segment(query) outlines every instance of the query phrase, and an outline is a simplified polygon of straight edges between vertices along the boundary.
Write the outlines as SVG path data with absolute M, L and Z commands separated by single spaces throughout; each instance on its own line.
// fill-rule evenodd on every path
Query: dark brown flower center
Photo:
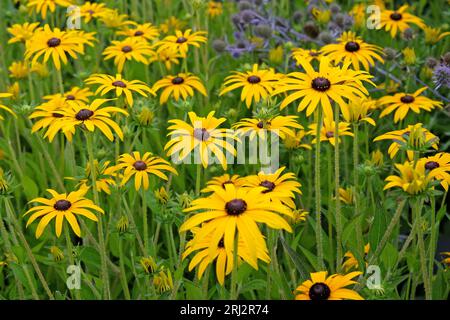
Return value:
M 313 57 L 317 57 L 318 56 L 318 52 L 313 51 L 309 51 L 309 55 Z
M 139 30 L 135 32 L 134 35 L 135 36 L 140 36 L 144 35 L 144 32 Z
M 171 84 L 177 85 L 182 84 L 184 82 L 184 78 L 180 77 L 174 77 L 171 82 L 173 83 Z
M 71 202 L 70 202 L 66 200 L 59 200 L 53 205 L 54 209 L 60 211 L 64 211 L 68 210 L 71 206 Z
M 55 113 L 52 113 L 52 116 L 55 118 L 61 118 L 64 116 L 61 114 L 57 113 L 53 112 Z
M 88 10 L 88 12 L 91 16 L 92 15 L 95 13 L 93 10 Z
M 126 86 L 126 85 L 123 81 L 117 80 L 113 82 L 112 85 L 118 87 L 125 88 Z
M 409 95 L 404 95 L 406 96 L 403 96 L 400 98 L 401 102 L 406 103 L 410 103 L 414 102 L 415 98 L 413 96 Z
M 434 161 L 429 161 L 425 164 L 425 168 L 428 170 L 432 170 L 438 168 L 440 166 L 438 162 Z
M 237 216 L 245 212 L 247 208 L 247 204 L 244 200 L 240 199 L 234 199 L 226 203 L 225 208 L 226 211 L 228 215 Z
M 318 91 L 319 91 L 323 92 L 328 90 L 331 86 L 331 84 L 329 80 L 325 78 L 321 77 L 316 77 L 312 82 L 312 88 Z
M 262 186 L 268 189 L 266 190 L 265 190 L 261 193 L 267 193 L 273 191 L 275 187 L 275 184 L 273 182 L 265 180 L 260 183 L 260 186 Z
M 326 137 L 329 138 L 335 137 L 334 136 L 334 132 L 332 131 L 327 131 L 326 133 Z
M 315 283 L 310 287 L 309 292 L 309 296 L 311 300 L 326 300 L 330 297 L 331 291 L 329 287 L 324 283 Z
M 66 100 L 75 100 L 76 97 L 73 95 L 67 95 L 66 98 Z
M 50 47 L 56 47 L 60 45 L 61 41 L 59 38 L 54 37 L 52 38 L 47 41 L 47 45 Z
M 224 248 L 224 238 L 222 237 L 219 242 L 218 244 L 218 248 Z
M 256 84 L 260 82 L 261 82 L 261 78 L 259 76 L 251 75 L 253 76 L 249 76 L 247 79 L 248 82 L 252 84 Z
M 257 124 L 257 127 L 261 129 L 265 126 L 264 125 L 263 121 L 259 121 Z
M 176 41 L 176 43 L 181 44 L 187 41 L 188 39 L 184 37 L 179 37 Z
M 201 141 L 205 141 L 209 139 L 210 135 L 207 130 L 208 129 L 202 128 L 198 128 L 194 129 L 194 138 Z
M 127 45 L 127 46 L 122 47 L 122 52 L 127 53 L 131 52 L 132 51 L 132 47 Z
M 402 14 L 397 12 L 395 12 L 391 14 L 390 17 L 392 20 L 397 21 L 401 20 L 402 18 Z
M 76 119 L 82 121 L 88 120 L 88 119 L 94 115 L 94 112 L 92 110 L 86 109 L 81 109 L 75 116 Z
M 360 45 L 356 42 L 352 41 L 348 41 L 350 42 L 347 42 L 345 46 L 345 50 L 349 52 L 355 52 L 359 50 L 360 49 Z
M 142 171 L 147 169 L 147 164 L 143 161 L 139 160 L 137 161 L 133 164 L 133 166 L 134 168 L 139 171 Z

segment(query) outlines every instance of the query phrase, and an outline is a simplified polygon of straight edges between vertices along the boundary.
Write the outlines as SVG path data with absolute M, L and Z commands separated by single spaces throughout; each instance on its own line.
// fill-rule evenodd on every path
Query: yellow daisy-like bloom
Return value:
M 355 70 L 359 70 L 361 64 L 367 72 L 370 67 L 375 65 L 375 59 L 384 64 L 383 58 L 379 55 L 382 51 L 380 47 L 365 42 L 351 30 L 343 33 L 341 37 L 337 39 L 339 43 L 335 44 L 328 44 L 321 48 L 321 52 L 337 65 L 341 62 L 345 64 L 350 63 Z
M 61 95 L 60 93 L 49 95 L 42 97 L 46 100 L 60 99 L 62 98 L 68 101 L 72 101 L 82 103 L 88 103 L 90 98 L 94 95 L 88 88 L 81 88 L 77 86 L 73 87 L 68 91 Z
M 106 14 L 107 10 L 107 6 L 103 3 L 99 3 L 87 1 L 81 6 L 80 7 L 80 17 L 84 18 L 84 23 L 88 23 L 94 19 L 97 19 L 102 17 Z M 74 14 L 78 11 L 75 10 L 70 13 Z
M 435 107 L 442 108 L 443 103 L 439 101 L 435 101 L 421 95 L 428 87 L 423 87 L 411 94 L 405 93 L 398 93 L 392 96 L 387 96 L 383 97 L 378 100 L 378 105 L 382 106 L 387 105 L 380 114 L 380 118 L 381 118 L 391 113 L 395 110 L 394 119 L 395 123 L 405 118 L 410 110 L 418 114 L 423 110 L 429 112 L 435 108 Z
M 173 281 L 172 276 L 170 270 L 165 271 L 163 266 L 162 269 L 158 273 L 154 275 L 153 280 L 153 285 L 155 288 L 160 294 L 164 292 L 173 290 L 174 284 L 173 286 Z
M 20 87 L 18 82 L 16 80 L 14 83 L 7 87 L 7 92 L 11 94 L 12 94 L 11 99 L 16 100 L 19 98 L 20 94 Z
M 438 148 L 439 138 L 433 134 L 427 129 L 422 127 L 422 123 L 417 123 L 416 125 L 410 125 L 404 129 L 391 131 L 381 135 L 377 137 L 373 140 L 374 142 L 384 140 L 391 140 L 393 141 L 388 150 L 389 155 L 391 159 L 396 155 L 401 148 L 406 149 L 407 153 L 409 159 L 413 159 L 413 154 L 414 150 L 426 144 L 430 144 L 433 149 L 437 150 Z
M 9 76 L 13 78 L 20 79 L 26 78 L 28 76 L 29 72 L 28 64 L 26 62 L 20 61 L 15 61 L 9 66 L 8 70 L 9 72 Z
M 208 15 L 213 18 L 217 16 L 218 16 L 222 15 L 223 11 L 223 6 L 221 2 L 215 1 L 209 1 L 208 4 Z
M 42 129 L 46 129 L 51 127 L 54 125 L 59 126 L 58 122 L 62 122 L 65 120 L 62 111 L 63 111 L 69 108 L 67 101 L 63 96 L 59 95 L 55 95 L 52 99 L 36 107 L 32 113 L 29 117 L 29 119 L 37 120 L 32 127 L 31 132 L 34 133 Z M 75 127 L 69 127 L 62 130 L 68 140 L 71 141 L 72 137 L 75 132 Z M 49 133 L 48 129 L 44 136 L 44 137 L 48 137 Z
M 204 43 L 208 40 L 205 36 L 207 33 L 203 31 L 192 32 L 191 28 L 185 31 L 175 30 L 175 35 L 171 35 L 167 36 L 163 39 L 155 44 L 156 47 L 158 47 L 157 51 L 162 50 L 173 49 L 179 52 L 183 56 L 181 57 L 186 57 L 189 47 L 190 46 L 200 47 L 200 43 Z
M 181 20 L 180 20 L 173 16 L 172 16 L 166 20 L 162 23 L 159 25 L 161 31 L 166 34 L 170 32 L 172 32 L 176 30 L 184 30 L 184 28 L 186 24 L 187 23 Z
M 156 92 L 161 89 L 163 89 L 160 98 L 160 103 L 163 104 L 167 102 L 170 96 L 173 96 L 174 100 L 177 101 L 181 98 L 185 101 L 189 96 L 194 97 L 194 89 L 201 93 L 202 95 L 207 96 L 206 88 L 204 86 L 201 82 L 199 77 L 193 75 L 189 73 L 180 73 L 176 75 L 169 75 L 158 81 L 154 84 L 152 89 Z
M 33 36 L 26 44 L 25 58 L 28 59 L 33 56 L 32 63 L 35 63 L 39 58 L 43 56 L 43 62 L 46 63 L 51 56 L 56 69 L 61 69 L 61 60 L 64 64 L 68 64 L 67 54 L 68 54 L 75 59 L 77 58 L 77 53 L 84 54 L 84 44 L 92 46 L 92 42 L 88 38 L 83 36 L 88 35 L 88 34 L 77 31 L 62 31 L 57 28 L 51 30 L 49 25 L 45 25 L 43 29 L 35 32 Z
M 158 61 L 164 64 L 167 70 L 171 70 L 172 66 L 172 64 L 176 64 L 176 65 L 180 64 L 178 59 L 182 58 L 182 55 L 177 52 L 179 51 L 172 49 L 168 49 L 166 50 L 160 50 L 155 53 L 149 60 L 150 63 L 157 61 Z
M 323 125 L 322 125 L 320 137 L 320 141 L 328 141 L 331 145 L 335 146 L 336 139 L 335 138 L 335 123 L 332 118 L 325 117 L 323 121 Z M 339 122 L 338 129 L 338 136 L 354 136 L 351 131 L 349 123 L 345 122 Z M 315 137 L 312 141 L 313 145 L 316 141 L 316 137 L 317 123 L 312 123 L 314 124 L 309 125 L 309 129 L 308 134 L 309 134 Z M 339 141 L 341 141 L 339 137 Z
M 224 286 L 225 277 L 232 272 L 234 264 L 234 259 L 233 254 L 234 248 L 228 252 L 225 249 L 224 241 L 222 238 L 218 243 L 216 248 L 210 248 L 210 243 L 213 239 L 213 234 L 211 233 L 206 236 L 199 241 L 195 238 L 195 234 L 199 233 L 201 229 L 196 227 L 191 230 L 194 234 L 194 239 L 193 239 L 187 243 L 185 252 L 183 254 L 182 258 L 184 259 L 194 252 L 196 252 L 189 265 L 189 272 L 197 266 L 198 266 L 198 279 L 201 279 L 208 265 L 216 261 L 216 276 L 220 285 Z M 258 270 L 258 266 L 253 260 L 249 258 L 251 249 L 247 247 L 241 235 L 239 236 L 237 254 L 239 258 L 249 263 L 254 269 Z M 264 247 L 257 246 L 256 258 L 269 264 L 270 260 L 265 242 L 263 241 Z
M 288 136 L 294 137 L 296 132 L 292 129 L 303 129 L 303 127 L 295 120 L 299 117 L 295 116 L 277 116 L 267 119 L 259 119 L 245 118 L 233 125 L 237 135 L 249 135 L 250 142 L 257 136 L 265 140 L 268 133 L 273 133 L 277 135 L 282 139 L 284 139 Z
M 132 93 L 136 92 L 143 96 L 147 97 L 147 92 L 155 96 L 156 94 L 143 82 L 139 80 L 133 80 L 129 81 L 124 79 L 119 73 L 114 76 L 104 74 L 94 74 L 85 80 L 86 84 L 93 85 L 98 84 L 100 85 L 95 92 L 95 96 L 99 94 L 103 96 L 114 89 L 115 96 L 119 97 L 123 94 L 125 95 L 127 103 L 131 108 L 133 105 L 133 98 Z
M 46 19 L 47 15 L 47 11 L 50 11 L 52 13 L 56 12 L 55 11 L 57 6 L 67 7 L 71 5 L 72 5 L 72 1 L 68 0 L 29 0 L 26 6 L 42 16 L 43 19 Z
M 395 166 L 399 172 L 399 176 L 393 175 L 388 176 L 385 180 L 388 183 L 384 186 L 383 190 L 385 190 L 396 187 L 402 188 L 404 192 L 409 194 L 414 195 L 418 194 L 426 190 L 433 175 L 427 173 L 424 166 L 415 166 L 411 161 L 407 161 L 403 164 L 395 164 Z
M 6 30 L 12 35 L 11 39 L 8 40 L 8 43 L 25 42 L 31 39 L 34 33 L 38 28 L 39 24 L 39 22 L 31 23 L 25 22 L 27 23 L 19 24 L 14 24 Z
M 117 30 L 117 35 L 122 35 L 127 37 L 131 37 L 147 41 L 151 41 L 155 39 L 159 36 L 159 32 L 157 27 L 154 26 L 150 23 L 140 24 L 135 23 L 132 28 L 131 28 L 127 26 L 124 30 L 118 31 Z
M 110 161 L 106 161 L 100 165 L 96 159 L 94 163 L 96 175 L 95 189 L 99 192 L 104 192 L 110 196 L 111 193 L 110 187 L 116 185 L 117 170 L 121 169 L 117 166 L 110 166 Z M 92 181 L 91 176 L 91 167 L 88 161 L 85 171 L 86 178 L 80 180 L 80 187 L 89 187 Z
M 294 48 L 293 47 L 291 56 L 295 59 L 297 65 L 301 65 L 301 61 L 305 61 L 309 63 L 310 63 L 315 60 L 320 61 L 321 56 L 322 58 L 322 54 L 320 51 L 313 49 Z
M 368 115 L 369 111 L 374 108 L 375 101 L 365 98 L 361 99 L 357 98 L 357 99 L 350 101 L 350 103 L 344 107 L 348 111 L 343 113 L 345 120 L 350 123 L 358 123 L 364 121 L 374 126 L 376 125 L 375 121 L 370 117 Z
M 258 248 L 262 248 L 266 247 L 265 242 L 257 223 L 264 223 L 269 227 L 275 229 L 283 229 L 292 233 L 292 228 L 279 214 L 289 214 L 290 210 L 285 206 L 280 203 L 272 202 L 269 195 L 262 193 L 265 187 L 247 188 L 237 188 L 231 184 L 225 184 L 225 189 L 220 186 L 211 186 L 214 192 L 211 196 L 197 199 L 192 201 L 192 206 L 182 211 L 187 212 L 200 211 L 200 213 L 195 214 L 181 225 L 180 232 L 184 232 L 190 230 L 203 223 L 208 221 L 196 234 L 194 244 L 204 240 L 205 237 L 212 234 L 208 249 L 210 256 L 216 251 L 220 241 L 223 239 L 224 247 L 229 258 L 232 255 L 236 232 L 239 238 L 243 240 L 245 246 L 248 250 L 249 255 L 245 260 L 252 265 L 257 265 L 257 257 Z
M 0 110 L 4 110 L 6 111 L 15 117 L 17 117 L 13 110 L 10 108 L 0 103 Z M 0 98 L 8 98 L 12 97 L 12 94 L 10 93 L 0 93 Z M 0 120 L 4 120 L 4 117 L 0 115 Z
M 149 188 L 149 175 L 152 174 L 166 181 L 169 179 L 163 171 L 163 170 L 168 171 L 176 175 L 177 171 L 171 166 L 169 162 L 159 157 L 153 155 L 149 152 L 144 153 L 142 157 L 138 151 L 136 151 L 131 154 L 122 154 L 119 159 L 119 163 L 116 167 L 123 169 L 123 177 L 120 185 L 125 185 L 134 175 L 134 181 L 135 189 L 139 190 L 142 184 L 143 189 L 146 190 Z
M 327 277 L 327 271 L 321 271 L 310 274 L 312 280 L 307 280 L 297 287 L 294 293 L 296 294 L 295 299 L 298 300 L 365 300 L 355 291 L 344 287 L 346 287 L 358 283 L 352 279 L 362 274 L 361 272 L 352 272 L 346 275 L 334 274 Z
M 349 13 L 353 18 L 355 27 L 358 29 L 360 29 L 364 27 L 366 23 L 366 10 L 367 6 L 364 4 L 360 3 L 353 6 Z
M 407 5 L 402 5 L 399 9 L 395 11 L 389 10 L 383 10 L 381 13 L 379 28 L 384 28 L 388 32 L 390 31 L 391 38 L 395 38 L 398 32 L 402 32 L 406 29 L 410 28 L 410 24 L 414 24 L 418 26 L 423 29 L 425 26 L 423 20 L 407 12 L 406 12 L 409 6 Z M 369 19 L 373 19 L 373 16 L 369 18 Z
M 310 150 L 313 148 L 307 143 L 303 143 L 304 138 L 309 134 L 304 130 L 302 129 L 296 131 L 294 136 L 287 136 L 284 140 L 284 144 L 287 149 L 295 149 L 302 148 Z
M 72 101 L 68 101 L 69 108 L 57 112 L 63 116 L 62 120 L 51 124 L 46 134 L 51 142 L 59 130 L 65 132 L 81 125 L 90 132 L 94 132 L 95 128 L 97 128 L 106 136 L 108 140 L 113 141 L 114 139 L 113 133 L 111 129 L 115 132 L 120 139 L 123 140 L 123 132 L 117 123 L 111 119 L 113 113 L 121 113 L 128 116 L 128 112 L 116 107 L 101 107 L 102 104 L 110 100 L 106 99 L 96 99 L 90 104 L 80 104 Z
M 256 175 L 246 176 L 244 179 L 243 187 L 255 188 L 264 187 L 262 193 L 268 196 L 272 202 L 286 205 L 291 209 L 295 209 L 295 194 L 302 194 L 300 189 L 301 185 L 297 180 L 295 174 L 290 172 L 282 174 L 286 167 L 282 167 L 272 174 L 268 174 L 261 171 Z M 290 211 L 287 214 L 292 217 L 292 212 Z
M 46 65 L 38 62 L 36 61 L 31 64 L 31 72 L 37 73 L 39 77 L 44 78 L 49 76 L 49 71 Z
M 225 171 L 227 167 L 227 160 L 224 151 L 236 156 L 236 148 L 226 140 L 237 140 L 234 134 L 227 129 L 218 128 L 222 123 L 226 121 L 226 118 L 214 118 L 215 111 L 211 111 L 206 117 L 199 117 L 193 112 L 188 113 L 190 124 L 184 121 L 176 119 L 168 120 L 171 124 L 168 128 L 169 132 L 167 136 L 171 136 L 171 140 L 165 145 L 164 150 L 166 150 L 168 156 L 176 156 L 179 162 L 183 160 L 195 151 L 198 156 L 205 169 L 211 161 L 210 154 L 214 154 Z
M 50 252 L 53 257 L 54 261 L 58 262 L 63 260 L 64 259 L 64 255 L 63 251 L 56 246 L 51 246 L 50 248 Z
M 445 257 L 442 261 L 444 263 L 448 265 L 450 265 L 450 252 L 441 252 L 441 255 Z
M 356 98 L 363 98 L 369 94 L 363 83 L 366 82 L 376 86 L 371 80 L 372 76 L 368 73 L 364 71 L 357 71 L 349 69 L 349 64 L 344 64 L 343 68 L 331 66 L 328 57 L 321 57 L 320 62 L 319 71 L 315 71 L 310 63 L 305 61 L 300 62 L 306 73 L 296 72 L 290 73 L 287 77 L 280 80 L 280 84 L 274 92 L 276 94 L 292 91 L 283 101 L 279 107 L 282 109 L 294 101 L 300 100 L 298 107 L 299 112 L 306 109 L 306 115 L 310 116 L 320 103 L 326 117 L 333 118 L 333 112 L 330 100 L 336 102 L 345 116 L 346 108 L 346 103 L 343 99 L 353 100 Z
M 123 69 L 125 62 L 133 60 L 143 63 L 146 65 L 148 64 L 148 57 L 154 55 L 150 45 L 146 41 L 142 41 L 138 39 L 134 38 L 127 38 L 121 41 L 112 41 L 112 45 L 109 46 L 103 51 L 104 59 L 107 60 L 114 58 L 114 63 L 117 67 L 120 74 Z
M 157 265 L 153 257 L 149 256 L 150 257 L 144 257 L 140 259 L 140 263 L 142 267 L 147 274 L 151 274 L 155 272 L 157 268 Z
M 339 188 L 339 197 L 341 201 L 348 205 L 353 205 L 354 201 L 354 189 L 353 187 L 349 187 L 347 188 Z
M 426 26 L 423 28 L 425 35 L 425 43 L 428 44 L 434 45 L 435 44 L 447 36 L 450 35 L 450 32 L 442 32 L 441 34 L 441 29 L 439 28 L 434 28 Z
M 342 265 L 342 267 L 346 273 L 350 270 L 359 268 L 359 263 L 358 261 L 353 254 L 349 251 L 345 253 L 344 257 L 345 261 Z M 369 243 L 364 246 L 364 262 L 370 250 L 370 245 Z M 367 261 L 366 264 L 367 266 Z
M 257 103 L 261 100 L 267 99 L 272 93 L 280 78 L 280 76 L 272 69 L 259 69 L 258 65 L 254 63 L 252 70 L 244 72 L 240 72 L 234 71 L 234 75 L 229 76 L 225 78 L 224 87 L 219 94 L 220 96 L 235 89 L 242 88 L 241 93 L 241 101 L 245 101 L 247 107 L 249 108 L 253 100 Z
M 207 186 L 203 189 L 201 191 L 202 193 L 213 192 L 213 189 L 209 188 L 212 186 L 220 186 L 224 188 L 225 190 L 225 185 L 228 184 L 232 184 L 236 187 L 240 187 L 242 186 L 244 182 L 244 178 L 241 178 L 238 174 L 234 175 L 224 174 L 224 175 L 216 177 L 213 178 L 206 183 Z
M 77 220 L 77 216 L 83 216 L 94 221 L 98 221 L 97 216 L 91 211 L 94 210 L 104 214 L 104 211 L 90 200 L 84 197 L 88 190 L 87 188 L 80 188 L 79 190 L 68 193 L 59 193 L 51 189 L 46 190 L 52 195 L 52 199 L 40 198 L 36 198 L 30 201 L 40 204 L 27 211 L 24 215 L 27 215 L 31 213 L 26 225 L 27 227 L 37 219 L 41 218 L 35 233 L 36 238 L 40 237 L 51 220 L 56 219 L 55 228 L 57 237 L 61 236 L 64 220 L 68 220 L 67 221 L 74 232 L 78 237 L 81 237 L 81 232 L 79 224 Z
M 118 10 L 114 9 L 106 8 L 104 13 L 99 17 L 102 22 L 109 28 L 121 28 L 131 24 L 132 24 L 136 23 L 134 21 L 128 20 L 128 15 L 124 14 L 120 14 Z
M 422 158 L 417 161 L 417 167 L 424 167 L 427 172 L 432 172 L 432 174 L 435 179 L 440 181 L 440 183 L 445 190 L 448 191 L 450 182 L 450 154 L 445 152 L 441 152 L 433 156 Z

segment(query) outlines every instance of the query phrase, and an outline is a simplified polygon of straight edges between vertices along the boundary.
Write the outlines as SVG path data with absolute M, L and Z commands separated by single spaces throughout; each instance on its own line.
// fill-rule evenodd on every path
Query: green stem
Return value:
M 341 206 L 339 194 L 340 165 L 339 130 L 339 109 L 337 105 L 335 105 L 334 110 L 334 116 L 335 126 L 334 130 L 335 146 L 335 199 L 335 208 L 336 230 L 336 239 L 337 249 L 336 270 L 340 270 L 342 259 L 342 231 L 341 210 Z
M 231 276 L 230 293 L 230 300 L 235 300 L 238 298 L 237 281 L 238 261 L 238 236 L 236 235 L 234 240 L 233 259 L 233 267 Z
M 316 139 L 315 162 L 315 198 L 316 220 L 316 238 L 317 252 L 318 266 L 319 270 L 324 270 L 323 251 L 323 242 L 321 220 L 321 177 L 320 168 L 321 164 L 320 159 L 320 135 L 322 127 L 323 122 L 322 117 L 322 110 L 320 107 L 316 109 L 315 117 L 316 127 Z
M 125 270 L 124 258 L 123 249 L 123 239 L 119 237 L 119 263 L 120 267 L 121 281 L 124 292 L 125 298 L 127 300 L 131 300 L 131 298 L 128 286 L 127 280 L 127 276 Z
M 426 260 L 426 255 L 424 241 L 424 235 L 423 228 L 421 224 L 421 213 L 423 205 L 423 201 L 424 200 L 420 199 L 418 204 L 413 207 L 414 219 L 418 221 L 418 230 L 417 234 L 418 240 L 419 253 L 421 269 L 425 292 L 425 296 L 426 300 L 432 300 L 431 282 L 428 276 L 428 270 Z
M 364 247 L 361 220 L 359 216 L 360 212 L 359 211 L 359 174 L 358 170 L 359 160 L 359 135 L 358 124 L 354 124 L 353 129 L 354 129 L 353 150 L 353 159 L 354 173 L 353 171 L 354 179 L 353 187 L 354 193 L 353 191 L 354 197 L 354 216 L 357 220 L 356 225 L 356 230 L 357 250 L 360 256 L 364 256 Z
M 142 187 L 141 191 L 142 201 L 142 205 L 143 225 L 143 229 L 144 245 L 144 249 L 146 254 L 150 253 L 149 252 L 149 240 L 148 229 L 147 204 L 146 193 L 144 189 Z
M 202 165 L 200 164 L 198 164 L 196 170 L 196 187 L 195 192 L 197 196 L 200 194 L 201 181 Z

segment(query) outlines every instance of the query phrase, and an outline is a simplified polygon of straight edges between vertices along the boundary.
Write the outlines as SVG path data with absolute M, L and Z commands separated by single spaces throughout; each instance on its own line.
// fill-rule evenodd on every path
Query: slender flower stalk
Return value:
M 340 150 L 339 127 L 339 109 L 336 104 L 334 110 L 335 125 L 334 132 L 334 136 L 338 138 L 335 139 L 335 178 L 334 176 L 335 184 L 335 209 L 336 231 L 336 243 L 337 247 L 336 260 L 336 269 L 339 271 L 342 264 L 343 253 L 342 252 L 342 229 L 341 206 L 339 194 L 340 166 Z
M 321 129 L 323 121 L 322 116 L 322 108 L 317 108 L 315 113 L 316 127 L 316 139 L 315 162 L 315 198 L 316 220 L 316 231 L 315 229 L 316 237 L 318 261 L 318 265 L 319 269 L 324 269 L 323 254 L 323 241 L 321 221 L 321 172 L 320 168 L 321 164 L 320 159 L 320 138 Z

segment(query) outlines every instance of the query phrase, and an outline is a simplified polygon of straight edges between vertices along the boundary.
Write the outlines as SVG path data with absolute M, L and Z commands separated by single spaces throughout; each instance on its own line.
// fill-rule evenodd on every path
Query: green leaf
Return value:
M 370 229 L 369 233 L 368 238 L 370 245 L 370 247 L 374 250 L 376 249 L 382 238 L 387 228 L 388 224 L 386 214 L 383 212 L 379 211 L 375 213 L 373 222 Z
M 38 195 L 39 190 L 35 182 L 31 178 L 27 176 L 23 176 L 22 181 L 22 186 L 26 195 L 27 199 L 32 199 L 37 197 Z
M 80 255 L 80 260 L 85 263 L 88 268 L 99 270 L 101 265 L 100 256 L 99 254 L 94 248 L 90 247 L 85 247 L 81 250 Z
M 302 279 L 306 279 L 308 277 L 307 276 L 306 272 L 307 268 L 302 260 L 299 256 L 286 242 L 283 236 L 284 235 L 280 235 L 280 240 L 286 252 L 293 262 Z
M 387 269 L 394 267 L 398 257 L 398 252 L 396 248 L 390 243 L 387 243 L 385 247 L 380 256 L 380 259 Z

